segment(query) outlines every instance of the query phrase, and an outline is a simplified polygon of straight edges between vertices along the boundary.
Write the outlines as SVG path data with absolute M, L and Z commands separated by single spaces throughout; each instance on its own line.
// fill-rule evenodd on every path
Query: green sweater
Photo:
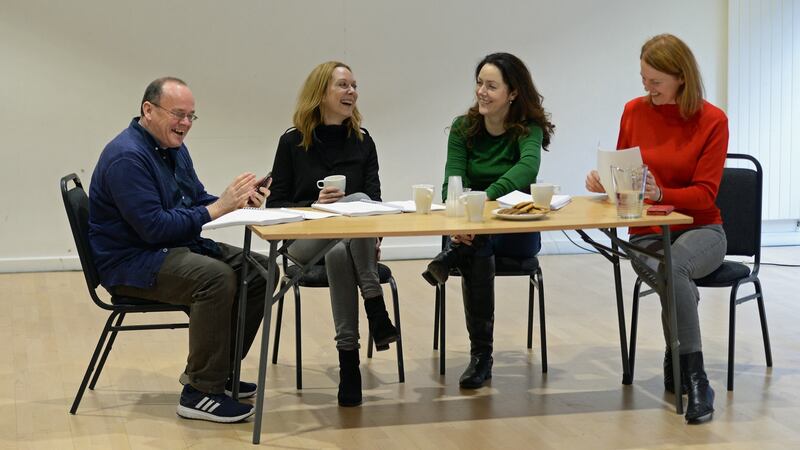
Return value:
M 527 190 L 530 184 L 536 181 L 541 159 L 541 145 L 544 131 L 536 124 L 530 124 L 528 135 L 514 140 L 508 132 L 498 136 L 492 136 L 487 133 L 483 133 L 475 138 L 471 148 L 467 147 L 466 138 L 460 130 L 464 126 L 465 116 L 460 116 L 453 121 L 448 140 L 448 150 L 442 194 L 442 199 L 446 200 L 448 185 L 448 177 L 456 175 L 461 176 L 463 187 L 486 191 L 489 200 L 493 200 L 515 190 Z

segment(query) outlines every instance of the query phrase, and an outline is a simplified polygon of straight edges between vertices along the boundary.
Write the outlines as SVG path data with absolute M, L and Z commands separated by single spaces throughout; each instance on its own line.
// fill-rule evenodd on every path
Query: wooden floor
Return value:
M 336 403 L 337 370 L 330 309 L 325 289 L 303 290 L 304 390 L 295 390 L 293 303 L 289 295 L 279 364 L 269 365 L 262 447 L 287 449 L 358 448 L 380 449 L 661 448 L 800 448 L 800 307 L 797 284 L 800 268 L 762 267 L 775 368 L 766 368 L 754 302 L 738 307 L 735 393 L 725 391 L 728 308 L 728 289 L 703 290 L 700 310 L 707 371 L 717 394 L 714 421 L 700 426 L 686 426 L 663 391 L 660 368 L 663 349 L 657 302 L 650 296 L 643 305 L 634 385 L 622 386 L 611 268 L 599 255 L 542 256 L 546 290 L 549 372 L 542 375 L 538 336 L 531 351 L 525 348 L 526 279 L 506 278 L 498 280 L 494 377 L 490 386 L 474 392 L 459 391 L 457 380 L 467 361 L 468 351 L 458 280 L 449 282 L 447 376 L 438 375 L 436 353 L 432 350 L 433 290 L 419 276 L 426 261 L 389 262 L 400 288 L 405 353 L 406 383 L 397 383 L 394 351 L 381 352 L 368 362 L 362 350 L 365 403 L 359 408 L 339 408 Z M 0 316 L 0 339 L 3 350 L 0 362 L 0 448 L 170 448 L 249 448 L 253 422 L 225 425 L 179 419 L 175 414 L 180 388 L 177 380 L 187 353 L 187 330 L 133 332 L 120 335 L 95 391 L 88 391 L 76 416 L 67 413 L 106 316 L 89 301 L 81 272 L 0 275 L 0 288 L 5 314 Z M 765 248 L 764 261 L 800 263 L 800 248 Z M 256 381 L 257 354 L 251 354 L 244 362 L 243 378 Z M 629 316 L 632 273 L 627 266 L 623 274 Z

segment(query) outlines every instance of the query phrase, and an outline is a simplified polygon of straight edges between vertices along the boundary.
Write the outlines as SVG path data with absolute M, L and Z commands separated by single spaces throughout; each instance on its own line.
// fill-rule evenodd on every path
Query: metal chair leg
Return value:
M 434 325 L 433 347 L 434 351 L 438 349 L 439 339 L 439 323 L 440 317 L 439 318 L 440 309 L 440 289 L 443 289 L 444 285 L 437 285 L 435 289 L 435 302 Z
M 541 269 L 538 269 L 536 274 L 538 279 L 539 299 L 539 307 L 540 335 L 542 358 L 542 372 L 547 374 L 548 368 L 546 334 L 545 298 L 543 275 Z
M 634 286 L 632 306 L 629 351 L 629 367 L 631 379 L 632 381 L 634 374 L 636 348 L 638 325 L 639 303 L 642 280 L 638 276 Z
M 446 304 L 445 285 L 441 284 L 436 287 L 439 291 L 439 303 L 438 301 L 439 309 L 439 344 L 440 374 L 445 375 L 446 346 L 445 337 L 445 328 L 446 323 L 445 316 Z
M 736 312 L 736 297 L 739 285 L 737 283 L 731 290 L 729 310 L 729 328 L 728 351 L 727 383 L 727 391 L 733 391 L 734 387 L 734 381 L 733 377 L 735 348 L 735 334 Z
M 74 415 L 76 412 L 94 369 L 96 363 L 110 330 L 111 324 L 114 319 L 118 314 L 117 312 L 111 312 L 102 331 L 94 352 L 93 353 L 72 406 L 69 412 Z
M 296 324 L 295 328 L 296 348 L 296 384 L 298 390 L 302 389 L 302 352 L 301 329 L 301 300 L 299 287 L 295 284 L 294 288 L 295 304 L 295 310 Z
M 274 334 L 274 338 L 272 360 L 272 364 L 277 364 L 280 340 L 282 320 L 283 311 L 284 303 L 284 296 L 280 296 L 278 303 L 278 307 Z M 281 283 L 281 288 L 283 288 L 283 283 Z
M 753 282 L 758 296 L 757 301 L 758 307 L 765 352 L 766 362 L 767 367 L 773 367 L 771 348 L 767 323 L 763 294 L 760 281 L 757 279 Z
M 534 293 L 535 285 L 534 274 L 531 274 L 529 279 L 528 306 L 528 312 L 527 317 L 528 321 L 527 332 L 527 349 L 532 349 L 532 345 L 533 341 L 532 336 L 533 329 L 534 309 Z
M 392 293 L 393 305 L 395 324 L 399 337 L 396 343 L 397 361 L 399 382 L 404 384 L 405 378 L 404 370 L 403 347 L 402 343 L 403 339 L 403 336 L 401 328 L 399 298 L 396 281 L 392 276 L 389 280 Z
M 94 372 L 94 375 L 88 387 L 90 390 L 94 390 L 95 387 L 106 361 L 115 341 L 118 331 L 112 331 L 107 344 L 106 345 L 102 356 Z M 125 317 L 125 313 L 120 313 L 114 327 L 119 327 L 122 323 Z

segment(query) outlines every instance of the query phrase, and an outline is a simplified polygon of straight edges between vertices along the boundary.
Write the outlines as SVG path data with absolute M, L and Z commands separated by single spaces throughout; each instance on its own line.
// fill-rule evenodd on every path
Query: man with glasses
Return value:
M 89 239 L 102 284 L 116 296 L 128 296 L 188 306 L 190 310 L 189 349 L 186 368 L 179 380 L 184 384 L 177 411 L 181 417 L 227 423 L 243 420 L 254 413 L 253 405 L 240 403 L 230 397 L 237 312 L 237 292 L 243 259 L 242 249 L 200 237 L 202 225 L 224 214 L 247 205 L 261 205 L 270 192 L 264 187 L 257 189 L 254 173 L 244 173 L 236 177 L 219 197 L 208 194 L 196 174 L 184 140 L 196 119 L 194 96 L 184 81 L 172 77 L 155 79 L 146 89 L 137 118 L 105 147 L 94 170 L 90 188 Z M 252 277 L 248 282 L 248 301 L 245 326 L 244 355 L 254 339 L 263 315 L 266 284 L 262 277 Z M 256 384 L 241 382 L 239 388 L 240 397 L 252 397 L 256 391 Z M 254 254 L 265 266 L 267 258 Z

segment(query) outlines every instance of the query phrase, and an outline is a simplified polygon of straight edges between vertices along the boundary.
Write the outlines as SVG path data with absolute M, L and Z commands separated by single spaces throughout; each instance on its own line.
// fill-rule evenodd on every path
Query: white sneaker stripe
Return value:
M 215 409 L 217 409 L 221 404 L 222 403 L 217 403 L 215 402 L 213 406 L 209 409 L 206 411 L 209 413 L 213 413 Z
M 209 408 L 215 407 L 219 405 L 219 403 L 213 401 L 209 401 L 203 406 L 202 410 L 208 412 L 209 410 Z
M 194 406 L 196 407 L 194 408 L 201 409 L 204 404 L 211 399 L 207 398 L 209 397 L 204 397 L 204 398 Z

